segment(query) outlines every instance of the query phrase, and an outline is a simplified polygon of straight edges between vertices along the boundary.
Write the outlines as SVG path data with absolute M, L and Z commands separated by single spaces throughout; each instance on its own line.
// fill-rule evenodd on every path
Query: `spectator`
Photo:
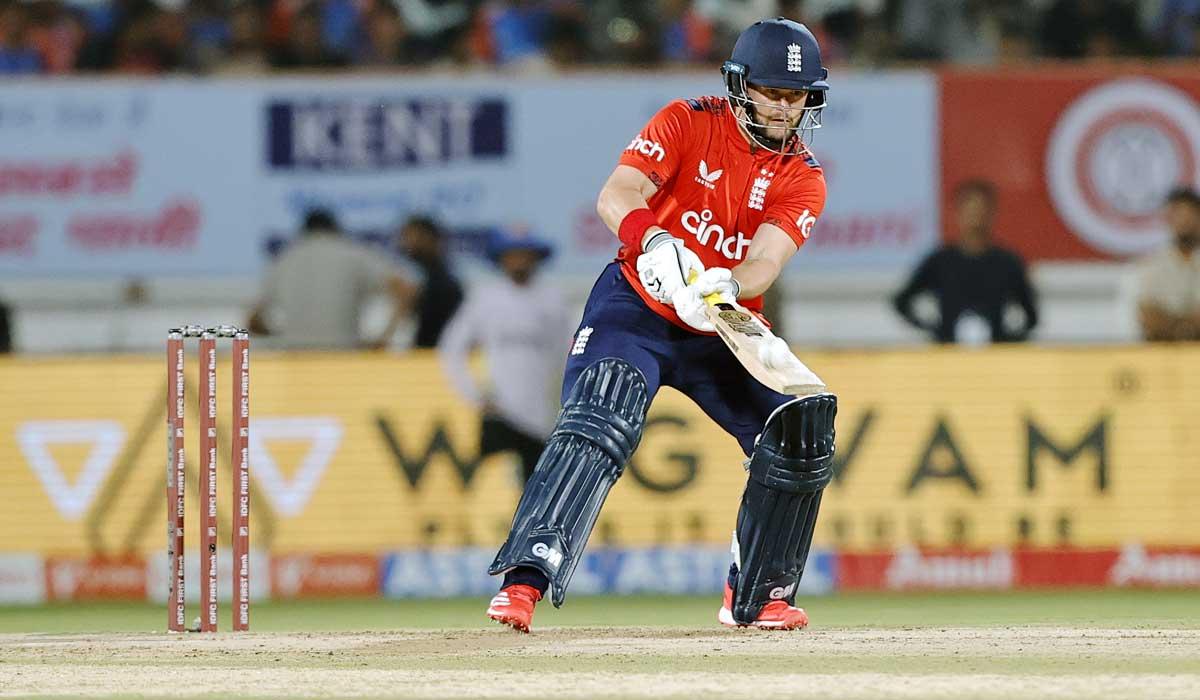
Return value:
M 463 301 L 463 291 L 460 283 L 449 267 L 444 250 L 444 234 L 440 225 L 430 217 L 418 216 L 410 219 L 400 228 L 399 243 L 402 251 L 420 267 L 424 274 L 424 284 L 416 295 L 415 310 L 417 318 L 417 328 L 413 343 L 416 348 L 435 348 L 443 331 Z M 400 319 L 398 315 L 389 325 L 385 338 L 389 338 L 399 324 Z
M 382 255 L 343 236 L 332 214 L 324 209 L 313 209 L 306 217 L 301 237 L 286 248 L 268 270 L 261 298 L 250 316 L 249 327 L 254 333 L 277 335 L 281 345 L 291 348 L 352 349 L 365 346 L 360 337 L 360 314 L 365 301 L 371 294 L 382 291 L 389 292 L 398 310 L 409 309 L 415 296 L 415 285 Z
M 78 54 L 85 37 L 85 30 L 81 14 L 77 9 L 68 7 L 57 0 L 39 0 L 32 4 L 32 21 L 29 34 L 30 41 L 39 53 L 43 66 L 43 72 L 51 74 L 68 74 L 75 68 Z
M 468 56 L 461 55 L 462 42 L 467 39 L 472 22 L 480 8 L 471 8 L 479 2 L 464 0 L 397 0 L 396 4 L 408 31 L 414 60 L 420 63 L 426 63 L 449 57 L 459 60 L 469 60 Z
M 960 2 L 956 0 L 904 0 L 898 4 L 896 32 L 902 58 L 948 60 L 963 63 L 995 63 L 1001 51 L 1001 41 L 1006 30 L 1010 41 L 1014 35 L 1029 34 L 1021 23 L 1030 11 L 1023 0 L 998 0 L 988 3 Z
M 1128 0 L 1056 0 L 1043 14 L 1042 37 L 1045 53 L 1053 57 L 1073 59 L 1084 58 L 1109 58 L 1132 53 L 1144 47 L 1136 9 Z
M 24 3 L 17 0 L 4 0 L 0 6 L 0 74 L 14 75 L 21 74 L 36 74 L 43 70 L 42 58 L 31 43 L 29 33 L 29 12 Z
M 271 68 L 265 47 L 265 36 L 263 28 L 263 18 L 259 7 L 251 0 L 244 0 L 233 7 L 229 19 L 229 43 L 225 55 L 216 60 L 212 69 L 213 73 L 221 75 L 252 75 L 265 73 Z
M 1038 321 L 1035 296 L 1028 279 L 1024 262 L 1014 253 L 993 243 L 992 223 L 996 207 L 996 195 L 993 186 L 985 181 L 973 180 L 961 184 L 955 193 L 957 211 L 958 241 L 940 247 L 923 261 L 893 301 L 896 311 L 912 325 L 930 333 L 938 343 L 965 342 L 989 339 L 993 342 L 1011 342 L 1025 340 Z M 922 319 L 914 310 L 915 297 L 923 293 L 933 294 L 940 312 L 937 321 Z M 1013 304 L 1019 305 L 1024 313 L 1019 325 L 1009 323 L 1009 312 Z M 986 334 L 986 338 L 974 338 L 976 334 Z
M 1182 187 L 1171 192 L 1166 200 L 1165 218 L 1172 237 L 1171 244 L 1144 259 L 1139 265 L 1139 320 L 1144 338 L 1149 341 L 1200 340 L 1200 256 L 1196 252 L 1200 244 L 1200 195 L 1193 189 Z
M 377 0 L 365 16 L 365 26 L 366 40 L 360 44 L 355 53 L 354 59 L 355 65 L 365 67 L 387 67 L 411 63 L 412 59 L 407 37 L 407 29 L 395 5 L 389 0 Z
M 541 3 L 530 0 L 516 0 L 505 3 L 493 3 L 485 15 L 489 27 L 495 60 L 502 65 L 517 65 L 530 62 L 536 63 L 544 60 L 543 48 L 548 24 L 551 16 L 549 10 Z
M 587 34 L 601 62 L 637 65 L 651 65 L 660 58 L 661 48 L 659 43 L 660 31 L 658 23 L 661 19 L 655 3 L 648 3 L 635 0 L 598 0 L 589 6 Z
M 550 18 L 546 31 L 546 55 L 552 68 L 559 70 L 570 70 L 579 68 L 587 63 L 588 59 L 586 51 L 586 27 L 584 21 L 573 13 L 563 11 L 555 14 Z
M 707 61 L 713 54 L 714 28 L 711 22 L 694 8 L 694 0 L 666 0 L 663 4 L 663 19 L 665 23 L 662 39 L 664 57 L 670 61 L 683 63 Z
M 10 317 L 11 315 L 9 307 L 0 300 L 0 354 L 6 354 L 11 353 L 13 349 Z
M 304 6 L 292 17 L 286 41 L 276 51 L 272 59 L 272 65 L 279 69 L 317 69 L 342 67 L 348 64 L 345 57 L 330 50 L 325 43 L 323 36 L 321 5 L 315 1 Z
M 443 368 L 458 391 L 482 412 L 480 453 L 483 457 L 502 451 L 516 451 L 522 461 L 522 484 L 533 472 L 557 416 L 557 380 L 571 333 L 567 308 L 560 292 L 536 280 L 536 273 L 553 252 L 548 244 L 531 238 L 496 233 L 487 252 L 505 276 L 474 289 L 446 329 L 439 349 Z M 468 355 L 474 348 L 481 348 L 487 360 L 489 379 L 486 388 L 481 388 L 470 374 Z
M 1200 47 L 1197 41 L 1200 36 L 1200 0 L 1162 0 L 1155 28 L 1159 43 L 1166 54 L 1172 56 L 1195 56 Z
M 190 0 L 186 6 L 187 30 L 189 42 L 189 63 L 204 71 L 211 71 L 212 67 L 220 61 L 231 41 L 230 14 L 222 0 Z

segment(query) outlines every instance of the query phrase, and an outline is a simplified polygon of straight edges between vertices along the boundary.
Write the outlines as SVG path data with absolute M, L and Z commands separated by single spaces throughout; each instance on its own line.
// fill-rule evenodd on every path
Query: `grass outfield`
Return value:
M 877 628 L 1048 624 L 1096 627 L 1200 628 L 1200 594 L 1193 591 L 1078 591 L 1029 593 L 845 594 L 801 600 L 811 619 L 811 628 Z M 445 629 L 489 628 L 483 614 L 487 600 L 470 598 L 443 600 L 333 600 L 256 604 L 252 610 L 252 629 L 257 632 L 340 631 L 392 630 L 406 628 Z M 534 626 L 714 626 L 719 599 L 714 596 L 575 596 L 559 610 L 545 602 L 539 606 Z M 0 607 L 0 633 L 151 632 L 165 629 L 166 610 L 163 605 L 123 604 L 64 604 L 36 607 Z M 221 626 L 228 630 L 228 605 L 224 605 Z M 187 608 L 193 617 L 199 609 L 194 603 Z
M 162 632 L 165 608 L 151 605 L 61 605 L 32 608 L 0 608 L 0 697 L 162 697 L 533 698 L 745 697 L 755 688 L 771 688 L 771 694 L 827 700 L 881 698 L 1200 698 L 1200 595 L 1194 592 L 1079 591 L 1029 594 L 844 595 L 806 600 L 813 626 L 797 633 L 723 629 L 714 623 L 716 600 L 711 597 L 573 598 L 558 612 L 548 605 L 538 611 L 532 636 L 489 625 L 481 616 L 485 600 L 411 601 L 348 601 L 260 604 L 253 609 L 251 634 L 169 635 Z

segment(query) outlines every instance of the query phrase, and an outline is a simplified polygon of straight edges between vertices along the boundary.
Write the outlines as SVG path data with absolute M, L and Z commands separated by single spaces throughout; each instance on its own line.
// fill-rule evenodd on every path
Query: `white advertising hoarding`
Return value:
M 5 88 L 0 114 L 0 273 L 82 275 L 251 274 L 259 270 L 272 247 L 292 236 L 306 209 L 316 205 L 332 208 L 350 232 L 384 240 L 405 217 L 419 212 L 439 217 L 456 232 L 459 250 L 477 249 L 483 235 L 494 226 L 525 226 L 558 245 L 556 268 L 564 274 L 594 274 L 615 254 L 615 240 L 594 213 L 595 196 L 624 148 L 654 112 L 670 100 L 720 92 L 716 71 L 709 75 L 593 75 L 521 80 L 474 77 L 298 79 L 240 82 L 200 81 L 27 83 Z M 931 74 L 907 72 L 835 79 L 824 126 L 812 145 L 830 183 L 828 207 L 796 264 L 826 268 L 907 265 L 937 240 L 937 82 Z

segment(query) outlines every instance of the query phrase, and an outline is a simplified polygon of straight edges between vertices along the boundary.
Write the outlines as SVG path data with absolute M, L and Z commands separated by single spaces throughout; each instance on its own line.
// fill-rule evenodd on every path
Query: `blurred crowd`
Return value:
M 489 67 L 533 73 L 592 66 L 712 65 L 727 54 L 738 32 L 760 17 L 782 15 L 805 22 L 818 34 L 829 63 L 877 66 L 929 61 L 976 65 L 1005 64 L 1040 57 L 1069 60 L 1095 60 L 1147 56 L 1200 58 L 1200 0 L 103 0 L 0 0 L 0 73 L 13 75 L 106 72 L 129 74 L 254 74 L 283 70 L 375 69 L 404 67 L 463 69 Z

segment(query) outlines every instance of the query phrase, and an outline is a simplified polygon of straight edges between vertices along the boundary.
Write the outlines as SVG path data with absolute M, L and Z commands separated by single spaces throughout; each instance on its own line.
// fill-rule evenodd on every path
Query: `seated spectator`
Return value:
M 387 67 L 412 63 L 412 58 L 408 38 L 408 31 L 396 6 L 388 0 L 381 0 L 374 3 L 365 16 L 364 28 L 366 36 L 356 49 L 354 55 L 354 64 L 363 67 Z
M 307 214 L 300 239 L 290 244 L 268 268 L 261 298 L 253 311 L 248 326 L 253 333 L 278 336 L 281 345 L 290 348 L 351 349 L 375 345 L 360 339 L 360 315 L 365 302 L 373 292 L 388 292 L 399 311 L 411 308 L 416 289 L 415 281 L 378 252 L 344 237 L 333 215 L 324 209 L 314 209 Z
M 1055 58 L 1077 59 L 1082 58 L 1093 59 L 1110 58 L 1134 53 L 1143 48 L 1143 43 L 1136 5 L 1128 0 L 1056 0 L 1043 12 L 1041 29 L 1044 53 Z
M 346 58 L 330 50 L 325 43 L 323 35 L 322 18 L 322 8 L 319 3 L 311 2 L 303 7 L 291 18 L 290 27 L 286 41 L 275 53 L 272 59 L 272 65 L 279 69 L 312 69 L 344 67 L 347 63 Z
M 254 75 L 268 72 L 270 66 L 265 47 L 265 35 L 263 27 L 263 18 L 260 8 L 251 0 L 244 0 L 233 7 L 229 19 L 229 41 L 226 52 L 213 63 L 212 73 L 222 75 Z
M 29 35 L 30 44 L 36 49 L 41 58 L 43 72 L 50 74 L 67 74 L 74 70 L 79 52 L 84 42 L 86 31 L 82 13 L 76 6 L 69 7 L 58 0 L 39 0 L 31 5 L 32 17 Z
M 0 4 L 0 75 L 33 74 L 42 72 L 43 66 L 42 59 L 35 47 L 31 44 L 29 34 L 29 13 L 26 5 L 18 0 L 3 0 Z
M 1196 253 L 1200 244 L 1200 195 L 1193 189 L 1181 187 L 1171 192 L 1166 200 L 1165 218 L 1172 237 L 1170 244 L 1142 260 L 1139 265 L 1138 280 L 1139 321 L 1144 338 L 1150 341 L 1200 340 L 1200 256 Z
M 923 261 L 893 301 L 896 310 L 910 324 L 929 333 L 938 342 L 1011 342 L 1025 340 L 1038 321 L 1035 295 L 1028 279 L 1024 262 L 1016 254 L 993 243 L 992 224 L 996 206 L 996 193 L 991 183 L 975 180 L 961 184 L 955 194 L 957 212 L 958 240 L 940 247 Z M 914 301 L 922 292 L 935 296 L 940 313 L 936 320 L 924 319 L 915 312 Z M 1008 322 L 1009 312 L 1015 303 L 1024 312 L 1021 324 L 1014 326 Z

